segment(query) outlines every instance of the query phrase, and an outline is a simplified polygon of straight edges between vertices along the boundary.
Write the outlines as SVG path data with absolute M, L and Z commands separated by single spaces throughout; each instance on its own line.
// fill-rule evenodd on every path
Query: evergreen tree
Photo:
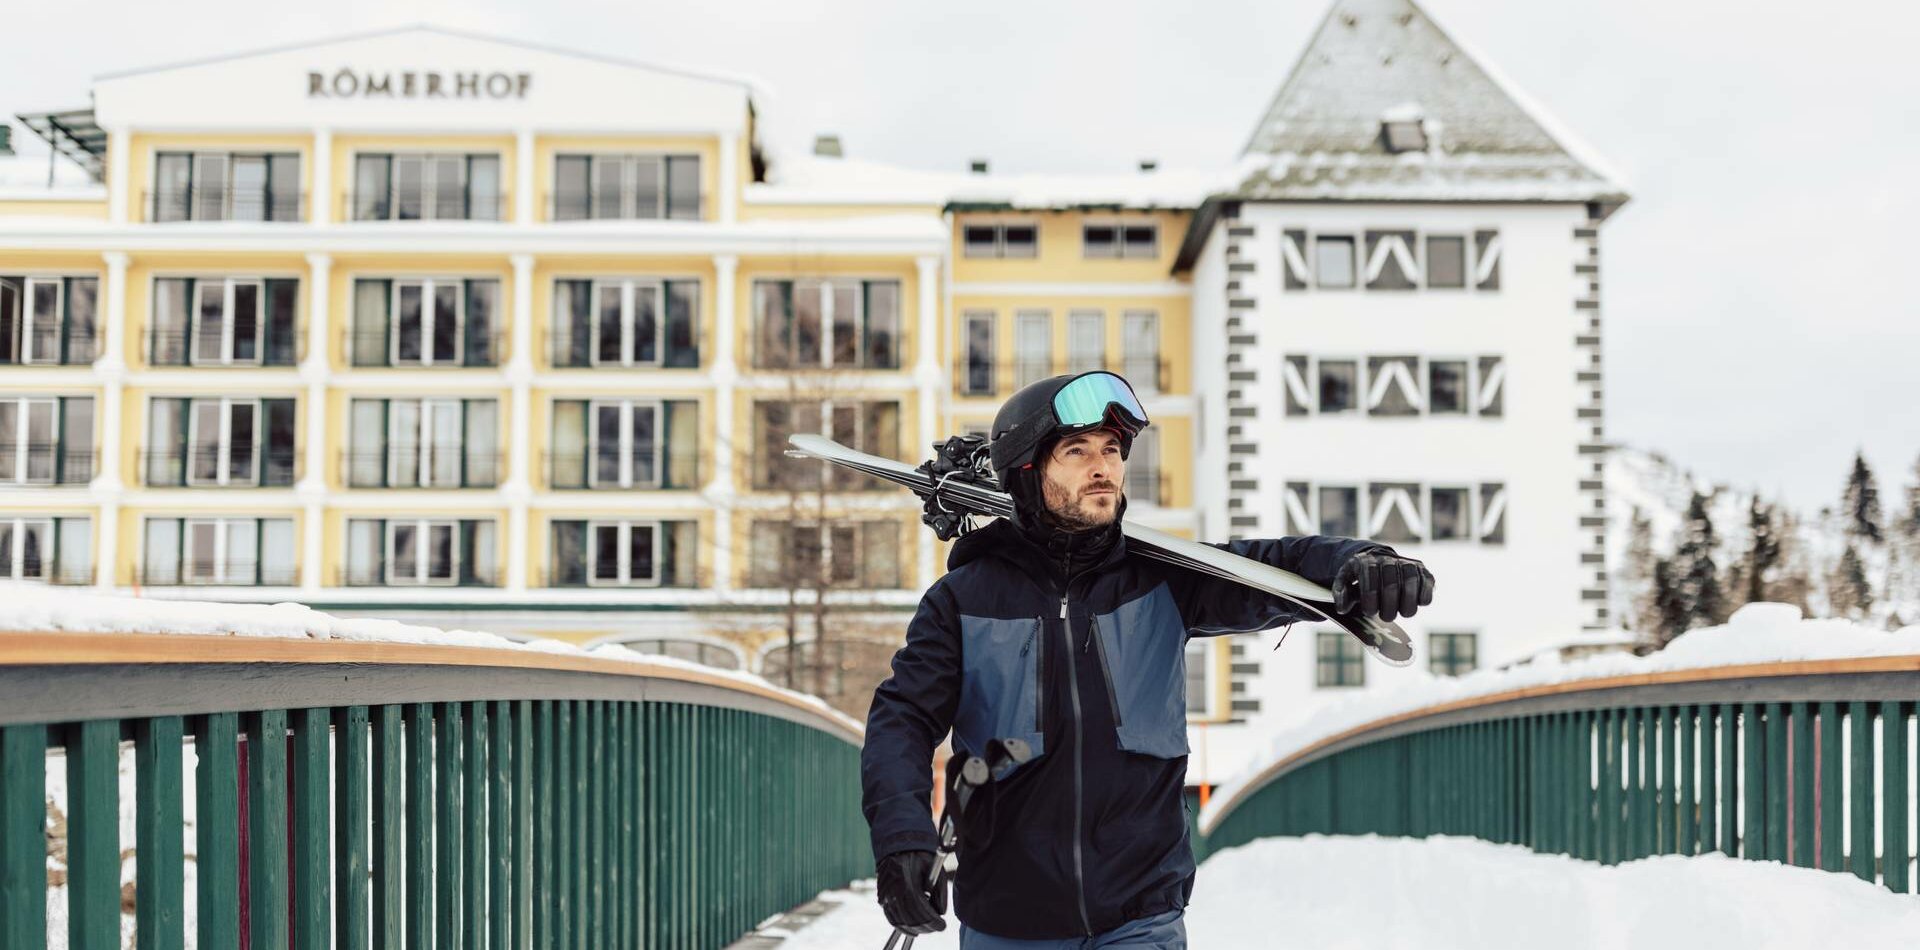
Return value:
M 1629 529 L 1629 535 L 1620 570 L 1615 592 L 1629 607 L 1623 619 L 1626 628 L 1644 632 L 1654 628 L 1649 612 L 1651 601 L 1650 583 L 1655 557 L 1652 547 L 1652 534 L 1651 523 L 1644 510 L 1636 506 L 1633 511 Z
M 1829 597 L 1835 616 L 1861 618 L 1871 609 L 1873 602 L 1872 590 L 1862 562 L 1853 544 L 1848 544 L 1842 553 L 1829 584 Z
M 1884 542 L 1883 514 L 1874 477 L 1862 454 L 1857 452 L 1855 461 L 1843 491 L 1840 515 L 1844 519 L 1846 536 L 1876 543 Z
M 1675 577 L 1674 560 L 1662 558 L 1655 562 L 1652 574 L 1651 595 L 1651 637 L 1657 648 L 1663 648 L 1674 639 L 1691 628 L 1691 606 L 1682 588 L 1681 578 Z
M 1780 549 L 1779 564 L 1769 588 L 1769 598 L 1772 602 L 1791 604 L 1800 608 L 1803 617 L 1811 614 L 1809 596 L 1813 589 L 1813 573 L 1804 544 L 1799 535 L 1799 521 L 1790 510 L 1780 510 L 1778 530 L 1776 537 Z
M 1705 626 L 1724 622 L 1727 615 L 1726 600 L 1714 558 L 1716 537 L 1708 507 L 1708 497 L 1696 491 L 1691 497 L 1681 540 L 1670 565 L 1670 578 L 1685 606 L 1692 625 Z
M 1768 577 L 1781 558 L 1781 544 L 1774 523 L 1774 507 L 1763 503 L 1757 494 L 1751 499 L 1748 513 L 1749 545 L 1743 563 L 1743 578 L 1744 586 L 1742 604 L 1769 600 Z
M 1911 476 L 1912 480 L 1906 488 L 1906 510 L 1895 523 L 1894 533 L 1905 540 L 1910 546 L 1920 546 L 1920 458 L 1916 458 Z

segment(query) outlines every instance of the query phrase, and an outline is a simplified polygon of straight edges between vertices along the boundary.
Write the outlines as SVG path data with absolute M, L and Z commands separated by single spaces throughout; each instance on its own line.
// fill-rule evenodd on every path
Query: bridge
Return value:
M 28 631 L 0 635 L 0 945 L 9 948 L 207 948 L 718 948 L 734 943 L 768 919 L 872 872 L 858 801 L 859 725 L 812 701 L 747 678 L 681 664 L 499 647 L 325 639 Z M 1440 703 L 1364 722 L 1279 755 L 1259 775 L 1216 796 L 1194 827 L 1199 856 L 1264 837 L 1301 834 L 1464 835 L 1609 864 L 1654 854 L 1721 854 L 1853 874 L 1898 893 L 1912 892 L 1915 698 L 1920 697 L 1920 655 L 1729 666 L 1571 681 Z

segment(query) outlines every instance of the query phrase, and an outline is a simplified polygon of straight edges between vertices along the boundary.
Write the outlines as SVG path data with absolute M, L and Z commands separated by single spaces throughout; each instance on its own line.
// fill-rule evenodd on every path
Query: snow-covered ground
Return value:
M 1712 856 L 1651 858 L 1611 867 L 1465 838 L 1314 837 L 1272 838 L 1218 853 L 1200 867 L 1187 919 L 1190 945 L 1205 950 L 1276 947 L 1453 950 L 1552 947 L 1562 950 L 1686 947 L 1690 950 L 1798 950 L 1818 946 L 1888 947 L 1909 945 L 1920 930 L 1920 902 L 1844 874 Z M 882 946 L 890 932 L 869 886 L 820 895 L 842 904 L 782 943 L 782 950 L 833 950 Z M 952 950 L 959 945 L 952 917 L 947 931 L 917 939 L 915 950 Z

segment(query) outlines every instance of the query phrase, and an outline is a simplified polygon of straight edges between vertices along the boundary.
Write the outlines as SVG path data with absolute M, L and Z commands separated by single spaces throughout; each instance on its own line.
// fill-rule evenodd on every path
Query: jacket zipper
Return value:
M 1103 641 L 1099 638 L 1097 628 L 1097 617 L 1090 617 L 1090 627 L 1089 640 L 1093 647 L 1099 662 L 1109 706 L 1117 729 L 1123 724 L 1115 688 L 1112 671 Z
M 1063 571 L 1066 581 L 1061 593 L 1060 614 L 1063 624 L 1063 638 L 1067 646 L 1066 653 L 1074 731 L 1074 824 L 1073 851 L 1076 894 L 1084 932 L 1089 936 L 1093 935 L 1085 894 L 1083 844 L 1084 782 L 1084 749 L 1083 716 L 1077 680 L 1077 665 L 1071 658 L 1071 625 L 1069 611 L 1071 584 L 1074 578 L 1070 573 L 1071 554 L 1063 558 Z
M 1041 690 L 1041 685 L 1044 681 L 1044 670 L 1045 638 L 1043 634 L 1045 617 L 1037 617 L 1035 631 L 1028 639 L 1020 654 L 1024 658 L 1030 649 L 1035 651 L 1034 667 L 1035 671 L 1034 682 L 1035 709 L 1034 730 L 1036 734 L 1044 733 L 1044 716 L 1045 698 Z

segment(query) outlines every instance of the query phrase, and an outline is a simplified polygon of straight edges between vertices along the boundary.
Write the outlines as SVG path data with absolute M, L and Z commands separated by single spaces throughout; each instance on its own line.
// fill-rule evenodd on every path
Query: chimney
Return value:
M 971 173 L 981 175 L 989 174 L 989 161 L 985 158 L 975 158 L 970 160 L 969 164 Z
M 1158 164 L 1157 159 L 1146 158 L 1138 161 L 1138 170 L 1143 173 L 1149 173 L 1157 170 Z
M 838 134 L 823 133 L 816 136 L 813 148 L 813 154 L 821 157 L 840 158 L 844 157 L 843 147 Z

